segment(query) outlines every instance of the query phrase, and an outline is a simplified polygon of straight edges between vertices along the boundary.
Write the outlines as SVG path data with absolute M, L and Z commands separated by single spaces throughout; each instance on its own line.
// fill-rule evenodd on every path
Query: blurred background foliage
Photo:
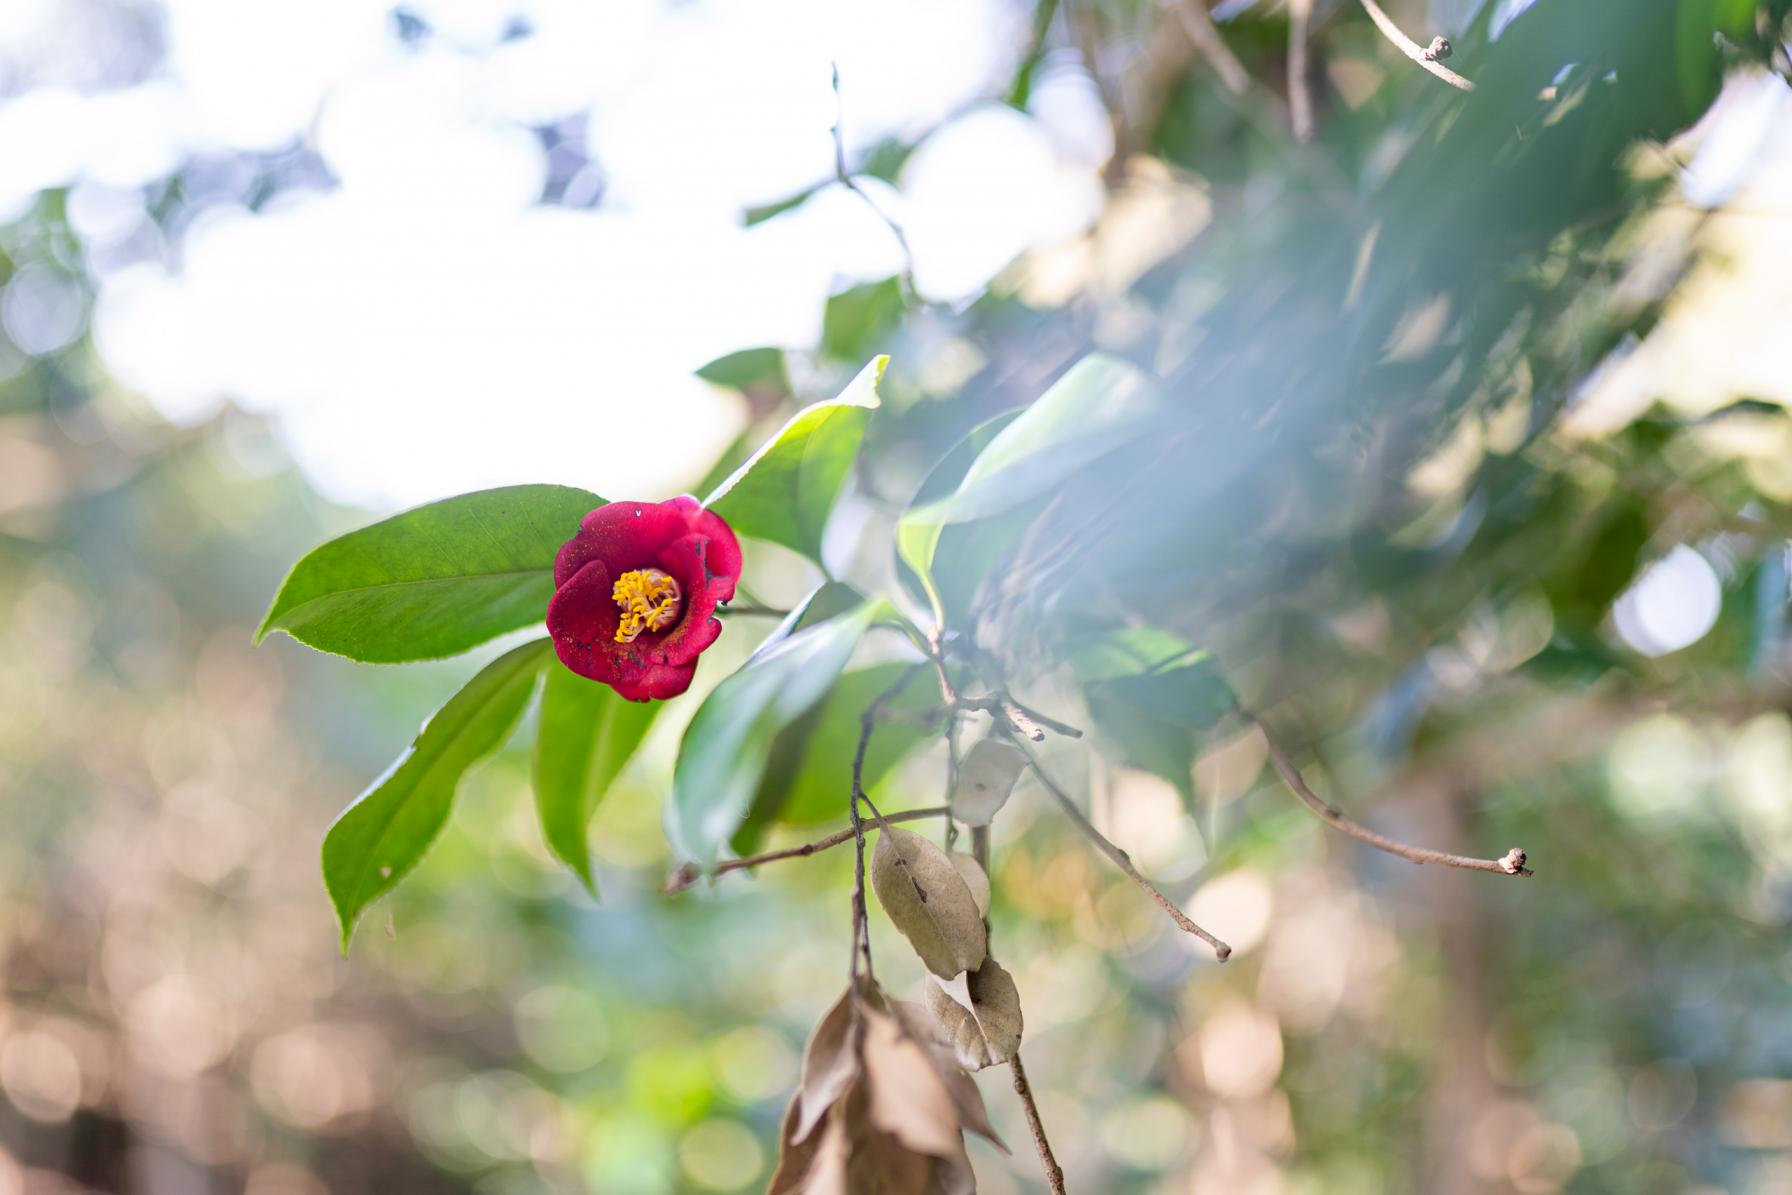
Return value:
M 990 5 L 971 18 L 989 61 L 972 84 L 845 146 L 860 196 L 830 179 L 825 50 L 813 64 L 825 103 L 783 113 L 812 147 L 813 180 L 732 208 L 737 229 L 838 212 L 884 252 L 828 264 L 806 335 L 710 345 L 701 407 L 666 406 L 676 429 L 614 438 L 645 472 L 562 477 L 617 498 L 703 490 L 803 401 L 828 394 L 876 350 L 894 355 L 870 450 L 827 544 L 839 573 L 897 584 L 886 531 L 935 460 L 980 423 L 1030 400 L 1091 347 L 1129 357 L 1163 379 L 1178 419 L 977 532 L 948 533 L 939 568 L 957 614 L 1040 707 L 1094 729 L 1104 764 L 1078 746 L 1054 754 L 1101 826 L 1237 953 L 1219 968 L 1024 789 L 997 836 L 995 933 L 1026 1003 L 1029 1066 L 1072 1191 L 1769 1193 L 1792 1189 L 1792 648 L 1785 637 L 1792 507 L 1792 124 L 1784 4 L 1731 0 L 1436 0 L 1387 6 L 1420 44 L 1444 31 L 1477 92 L 1464 98 L 1397 55 L 1353 3 L 1227 1 L 1213 8 L 1222 53 L 1189 10 L 1144 2 Z M 265 222 L 359 183 L 301 103 L 298 129 L 199 137 L 103 172 L 90 146 L 156 142 L 126 107 L 56 123 L 56 106 L 204 76 L 184 54 L 206 5 L 88 1 L 12 8 L 0 44 L 0 170 L 7 184 L 0 282 L 0 1192 L 735 1191 L 764 1183 L 804 1034 L 838 990 L 846 954 L 846 851 L 668 897 L 660 808 L 683 708 L 671 708 L 592 826 L 602 905 L 549 859 L 533 823 L 521 747 L 474 773 L 447 835 L 341 959 L 314 853 L 326 824 L 466 670 L 362 668 L 249 634 L 290 559 L 384 503 L 481 469 L 515 430 L 544 454 L 656 423 L 656 396 L 587 382 L 554 352 L 597 328 L 547 318 L 539 356 L 496 337 L 506 387 L 469 400 L 471 440 L 432 440 L 452 419 L 430 361 L 391 366 L 406 394 L 366 394 L 367 346 L 206 324 L 189 303 L 157 326 L 127 304 L 144 263 L 199 280 L 200 233 L 227 211 Z M 1299 752 L 1313 783 L 1366 823 L 1424 844 L 1490 856 L 1521 843 L 1539 874 L 1527 883 L 1417 869 L 1330 835 L 1273 782 L 1261 737 L 1226 720 L 1201 731 L 1116 715 L 1063 673 L 1080 632 L 1110 622 L 1155 623 L 1195 642 Z M 876 656 L 785 745 L 741 841 L 795 842 L 841 822 L 854 693 L 874 693 L 889 663 Z M 581 94 L 520 118 L 541 169 L 527 210 L 568 215 L 652 199 Z M 483 62 L 562 45 L 565 5 L 439 3 L 378 11 L 380 53 Z M 1024 1126 L 1004 1082 L 983 1084 L 1014 1157 L 972 1146 L 984 1191 L 1040 1189 Z M 937 804 L 943 757 L 893 730 L 875 794 L 890 806 Z M 605 278 L 611 317 L 660 293 L 750 310 L 756 295 L 668 262 L 669 282 Z M 213 361 L 282 369 L 340 407 L 337 423 L 307 423 Z M 307 49 L 251 16 L 220 34 L 248 85 Z M 775 604 L 816 579 L 796 555 L 756 545 L 746 580 Z M 1290 30 L 1306 27 L 1313 140 L 1291 135 Z M 890 28 L 895 66 L 927 90 L 926 40 L 874 5 L 865 21 Z M 920 200 L 940 171 L 990 203 L 969 225 Z M 1022 146 L 1063 190 L 1019 193 L 995 146 Z M 887 983 L 905 993 L 920 971 L 874 913 Z M 757 633 L 736 622 L 704 668 L 713 684 Z M 425 176 L 395 201 L 422 226 L 440 197 Z M 316 301 L 384 318 L 347 277 Z M 754 18 L 773 41 L 808 28 L 797 10 Z M 668 21 L 726 23 L 705 5 L 670 5 Z M 1067 195 L 1096 198 L 1058 224 L 1039 212 Z M 658 169 L 691 188 L 694 164 L 669 152 Z M 318 463 L 373 455 L 355 482 Z M 227 296 L 256 311 L 274 276 Z M 905 263 L 872 202 L 913 242 Z M 569 259 L 562 286 L 597 288 Z

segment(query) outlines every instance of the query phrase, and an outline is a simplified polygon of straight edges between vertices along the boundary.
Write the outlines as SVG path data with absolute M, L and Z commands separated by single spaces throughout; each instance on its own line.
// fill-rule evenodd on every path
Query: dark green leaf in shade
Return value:
M 1119 448 L 1165 425 L 1170 413 L 1156 388 L 1142 372 L 1125 360 L 1096 352 L 1079 360 L 1041 396 L 991 438 L 974 459 L 954 492 L 906 512 L 897 528 L 898 555 L 921 581 L 937 619 L 945 619 L 945 603 L 933 574 L 934 558 L 945 526 L 987 518 L 1008 511 L 1045 492 Z
M 877 386 L 888 358 L 879 357 L 866 366 L 838 398 L 810 406 L 802 411 L 707 498 L 704 504 L 723 517 L 738 534 L 782 544 L 820 563 L 822 533 L 837 496 L 857 454 L 872 409 L 878 405 Z
M 583 489 L 552 485 L 524 485 L 475 492 L 418 507 L 325 543 L 302 558 L 290 571 L 257 633 L 257 642 L 277 629 L 316 649 L 371 663 L 396 663 L 455 655 L 504 633 L 541 621 L 553 590 L 552 567 L 558 548 L 578 531 L 580 518 L 606 501 Z
M 824 355 L 837 360 L 853 362 L 866 360 L 880 349 L 895 331 L 904 311 L 904 300 L 898 279 L 893 277 L 859 285 L 830 296 L 824 309 L 821 350 Z
M 1236 697 L 1207 652 L 1172 632 L 1151 626 L 1108 630 L 1065 645 L 1071 671 L 1084 686 L 1084 695 L 1097 729 L 1124 764 L 1156 774 L 1175 785 L 1191 808 L 1195 802 L 1191 773 L 1196 750 L 1194 730 L 1213 726 L 1236 702 Z
M 817 705 L 778 734 L 747 818 L 731 843 L 737 854 L 754 852 L 766 829 L 775 824 L 803 826 L 841 821 L 847 816 L 851 758 L 856 747 L 862 712 L 908 668 L 904 663 L 888 663 L 848 671 Z M 908 806 L 893 793 L 888 804 L 880 796 L 877 784 L 920 744 L 938 737 L 938 728 L 895 717 L 880 723 L 868 746 L 863 776 L 866 789 L 886 812 Z M 921 710 L 939 703 L 938 687 L 927 677 L 919 677 L 885 707 L 894 712 Z
M 719 850 L 737 831 L 761 782 L 777 734 L 821 699 L 834 684 L 867 628 L 887 608 L 882 601 L 866 601 L 849 611 L 797 631 L 757 655 L 717 686 L 700 708 L 684 734 L 675 768 L 672 798 L 666 805 L 667 831 L 676 849 L 707 870 L 714 865 Z
M 597 892 L 591 871 L 587 833 L 590 818 L 611 784 L 633 756 L 663 703 L 626 701 L 607 686 L 576 675 L 554 660 L 547 665 L 533 765 L 533 776 L 538 816 L 546 843 L 554 855 L 567 865 L 595 896 Z
M 1090 698 L 1110 700 L 1142 715 L 1185 727 L 1206 728 L 1213 725 L 1237 704 L 1234 694 L 1211 660 L 1204 658 L 1191 664 L 1135 676 L 1114 678 L 1089 685 Z
M 337 818 L 325 837 L 322 854 L 324 878 L 339 921 L 345 951 L 359 913 L 398 883 L 418 862 L 446 823 L 458 785 L 466 770 L 501 747 L 523 713 L 542 670 L 552 656 L 550 640 L 538 639 L 517 647 L 488 664 L 426 722 L 408 752 Z

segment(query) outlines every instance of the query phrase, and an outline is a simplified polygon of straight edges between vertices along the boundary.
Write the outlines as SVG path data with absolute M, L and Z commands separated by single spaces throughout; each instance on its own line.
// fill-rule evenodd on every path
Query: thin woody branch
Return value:
M 1474 858 L 1409 845 L 1370 830 L 1353 821 L 1312 791 L 1282 746 L 1261 719 L 1251 711 L 1240 708 L 1239 714 L 1262 733 L 1272 765 L 1290 791 L 1322 818 L 1341 832 L 1368 845 L 1418 864 L 1433 863 L 1458 868 L 1499 874 L 1529 876 L 1534 873 L 1526 866 L 1526 852 L 1514 847 L 1499 859 Z
M 1005 692 L 976 697 L 958 698 L 953 707 L 961 711 L 984 712 L 1001 718 L 1018 734 L 1034 742 L 1044 741 L 1047 729 L 1067 738 L 1080 739 L 1083 735 L 1083 730 L 1052 718 L 1022 705 Z
M 1015 1090 L 1020 1099 L 1036 1149 L 1052 1195 L 1066 1195 L 1062 1168 L 1056 1160 L 1046 1135 L 1031 1088 L 1018 1051 L 1009 1060 Z
M 762 865 L 787 859 L 807 857 L 854 840 L 854 831 L 850 826 L 825 837 L 793 847 L 722 862 L 716 868 L 714 874 L 719 875 L 741 870 L 750 870 Z M 672 873 L 663 885 L 663 891 L 670 894 L 688 889 L 702 877 L 702 872 L 694 864 L 686 863 Z M 885 822 L 898 822 L 943 816 L 948 813 L 947 807 L 941 806 L 901 811 L 882 816 Z
M 1309 74 L 1309 41 L 1313 0 L 1287 0 L 1290 26 L 1286 60 L 1286 70 L 1292 133 L 1298 141 L 1308 142 L 1313 139 L 1315 132 L 1312 95 Z
M 1206 942 L 1222 962 L 1230 957 L 1230 946 L 1195 923 L 1172 901 L 1137 869 L 1126 852 L 1104 836 L 1082 812 L 1063 789 L 1044 772 L 1030 746 L 1024 741 L 1017 744 L 1027 756 L 1030 769 L 1071 820 L 1097 848 L 1161 907 L 1182 930 Z
M 1227 44 L 1216 25 L 1205 0 L 1173 0 L 1188 39 L 1209 62 L 1224 87 L 1235 97 L 1244 95 L 1251 88 L 1251 75 Z
M 1441 38 L 1435 39 L 1430 47 L 1421 47 L 1404 33 L 1374 0 L 1360 0 L 1362 6 L 1384 36 L 1420 67 L 1446 83 L 1465 92 L 1475 91 L 1475 85 L 1470 80 L 1442 65 L 1438 59 L 1449 54 L 1449 42 Z

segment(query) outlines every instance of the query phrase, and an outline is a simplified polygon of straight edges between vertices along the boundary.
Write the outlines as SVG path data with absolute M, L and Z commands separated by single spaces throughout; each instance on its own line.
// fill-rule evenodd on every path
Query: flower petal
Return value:
M 668 503 L 612 502 L 587 514 L 581 522 L 581 531 L 560 553 L 572 567 L 567 576 L 591 559 L 602 560 L 613 578 L 633 569 L 646 566 L 665 545 L 689 533 L 690 512 L 676 500 Z M 557 559 L 556 582 L 564 585 L 561 564 Z
M 710 577 L 709 592 L 719 603 L 733 599 L 736 584 L 743 567 L 741 550 L 733 531 L 721 517 L 708 510 L 703 510 L 697 518 L 695 530 L 709 539 L 706 561 Z
M 654 665 L 638 678 L 622 681 L 612 682 L 612 686 L 619 695 L 630 701 L 663 700 L 678 696 L 687 690 L 693 678 L 696 666 L 694 662 L 676 666 Z

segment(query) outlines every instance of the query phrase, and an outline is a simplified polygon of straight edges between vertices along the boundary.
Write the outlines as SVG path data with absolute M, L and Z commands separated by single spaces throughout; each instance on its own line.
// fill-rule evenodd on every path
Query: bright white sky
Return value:
M 1087 76 L 1067 62 L 1046 72 L 1029 115 L 969 103 L 999 90 L 1025 37 L 1026 11 L 998 0 L 755 0 L 751 3 L 655 3 L 645 0 L 420 0 L 406 5 L 436 31 L 420 45 L 401 45 L 387 6 L 367 0 L 162 0 L 168 57 L 152 79 L 122 91 L 83 92 L 54 78 L 0 104 L 0 221 L 20 213 L 40 188 L 74 183 L 70 219 L 87 245 L 102 249 L 143 231 L 139 188 L 192 154 L 275 149 L 307 136 L 341 186 L 287 196 L 256 215 L 231 205 L 204 211 L 163 261 L 102 273 L 93 315 L 96 344 L 110 372 L 177 421 L 201 420 L 227 401 L 274 414 L 305 471 L 330 496 L 379 507 L 410 504 L 478 487 L 529 480 L 577 483 L 611 496 L 660 498 L 693 479 L 741 427 L 739 400 L 693 379 L 693 368 L 727 351 L 763 344 L 812 347 L 829 291 L 895 272 L 901 262 L 892 235 L 857 198 L 838 188 L 752 230 L 740 227 L 741 208 L 786 196 L 832 174 L 830 63 L 840 63 L 850 148 L 939 126 L 907 164 L 896 191 L 868 180 L 911 237 L 919 288 L 938 301 L 967 299 L 1023 250 L 1076 236 L 1097 214 L 1107 129 Z M 94 10 L 62 0 L 0 0 L 0 55 L 29 61 L 78 60 L 98 34 Z M 596 211 L 539 206 L 546 157 L 529 128 L 584 112 L 607 189 Z M 21 348 L 49 352 L 78 332 L 80 306 L 47 275 L 10 288 L 0 318 Z M 503 40 L 518 15 L 534 35 Z

